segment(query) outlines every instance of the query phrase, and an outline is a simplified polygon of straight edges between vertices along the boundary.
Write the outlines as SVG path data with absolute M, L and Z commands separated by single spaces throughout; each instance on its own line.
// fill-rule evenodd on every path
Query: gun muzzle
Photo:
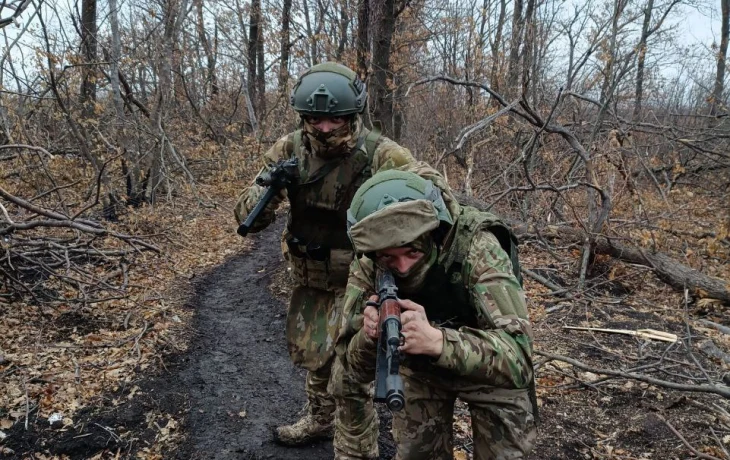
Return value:
M 237 232 L 240 236 L 245 237 L 249 233 L 250 229 L 250 225 L 249 225 L 245 222 L 241 224 L 240 224 L 238 228 L 237 227 Z
M 386 386 L 387 390 L 386 403 L 388 407 L 391 411 L 398 411 L 403 409 L 405 403 L 402 380 L 399 375 L 389 375 L 386 380 Z

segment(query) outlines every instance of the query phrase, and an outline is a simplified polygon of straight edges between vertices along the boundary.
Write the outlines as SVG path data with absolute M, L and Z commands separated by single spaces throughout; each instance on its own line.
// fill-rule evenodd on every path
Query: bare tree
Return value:
M 280 39 L 280 63 L 278 85 L 279 83 L 279 90 L 282 95 L 286 95 L 288 83 L 289 75 L 290 40 L 290 30 L 291 12 L 292 0 L 283 0 L 281 23 L 282 25 Z
M 633 119 L 637 121 L 640 116 L 642 106 L 643 98 L 644 74 L 648 40 L 653 34 L 659 30 L 674 6 L 678 4 L 681 0 L 673 0 L 666 8 L 659 19 L 654 25 L 651 24 L 654 7 L 654 0 L 648 0 L 644 9 L 644 16 L 641 34 L 638 46 L 638 51 L 635 100 L 634 106 Z
M 81 29 L 81 45 L 84 62 L 82 82 L 80 92 L 80 97 L 83 108 L 84 118 L 91 119 L 94 114 L 94 104 L 96 100 L 97 31 L 97 0 L 82 0 Z
M 514 0 L 513 5 L 513 10 L 512 25 L 507 75 L 507 87 L 505 93 L 508 97 L 516 95 L 516 88 L 519 78 L 519 67 L 520 49 L 525 21 L 523 10 L 524 4 L 523 0 Z
M 718 111 L 718 107 L 722 107 L 723 110 L 726 110 L 723 97 L 726 62 L 727 56 L 728 42 L 730 35 L 730 0 L 720 0 L 721 4 L 721 38 L 719 50 L 717 57 L 717 68 L 712 97 L 710 112 L 711 115 L 716 115 Z
M 210 87 L 210 92 L 211 96 L 217 95 L 219 90 L 218 87 L 216 72 L 216 45 L 217 39 L 214 34 L 214 41 L 212 45 L 206 34 L 203 11 L 203 0 L 195 0 L 195 5 L 197 16 L 197 22 L 196 26 L 199 39 L 206 57 L 207 67 L 207 73 L 206 78 L 207 82 Z
M 357 66 L 360 77 L 364 80 L 366 80 L 368 75 L 368 64 L 370 52 L 369 24 L 370 8 L 370 0 L 358 0 L 358 24 L 356 44 Z
M 395 0 L 381 0 L 376 9 L 378 13 L 378 21 L 376 27 L 377 33 L 374 38 L 372 63 L 373 73 L 370 86 L 371 93 L 372 111 L 375 120 L 380 122 L 384 133 L 398 140 L 395 134 L 400 132 L 400 127 L 394 126 L 394 101 L 393 94 L 394 78 L 391 65 L 391 47 L 397 19 L 409 3 L 405 0 L 398 4 Z
M 262 38 L 260 27 L 262 21 L 261 0 L 252 0 L 251 5 L 249 25 L 248 46 L 247 44 L 248 67 L 247 81 L 248 93 L 252 101 L 256 101 L 254 108 L 258 119 L 262 113 L 259 104 L 260 99 L 262 95 L 258 94 L 259 85 L 257 83 L 258 64 L 259 52 L 259 43 Z

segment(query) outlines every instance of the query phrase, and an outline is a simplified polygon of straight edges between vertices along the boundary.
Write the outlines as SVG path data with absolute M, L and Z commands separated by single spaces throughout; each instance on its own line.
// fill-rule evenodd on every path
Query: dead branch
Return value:
M 444 152 L 433 165 L 436 169 L 446 157 L 455 153 L 462 149 L 465 142 L 476 132 L 483 129 L 491 124 L 496 119 L 510 111 L 519 104 L 519 100 L 515 100 L 510 104 L 508 106 L 504 107 L 497 112 L 473 124 L 462 129 L 456 140 L 456 145 L 452 150 Z
M 707 454 L 705 454 L 700 452 L 695 449 L 664 417 L 660 414 L 655 414 L 682 442 L 696 457 L 709 460 L 722 460 L 718 458 Z
M 702 319 L 697 320 L 704 325 L 715 329 L 723 333 L 724 334 L 730 335 L 730 327 L 724 326 L 720 324 L 708 320 Z
M 717 394 L 726 398 L 730 399 L 730 388 L 721 384 L 713 385 L 706 384 L 696 385 L 687 385 L 659 379 L 648 376 L 643 374 L 598 368 L 586 364 L 577 360 L 564 356 L 543 352 L 536 349 L 536 354 L 547 358 L 568 363 L 584 371 L 600 374 L 642 381 L 653 385 L 683 391 L 710 393 Z
M 730 291 L 726 283 L 722 280 L 705 275 L 698 271 L 679 262 L 663 253 L 653 252 L 636 247 L 622 244 L 616 239 L 599 234 L 595 239 L 594 251 L 598 254 L 606 254 L 623 261 L 646 266 L 652 268 L 656 275 L 665 282 L 678 290 L 689 289 L 695 296 L 718 299 L 730 304 Z M 548 226 L 542 234 L 547 237 L 576 242 L 582 242 L 584 237 L 583 232 L 575 228 L 563 226 Z
M 727 364 L 730 364 L 730 355 L 724 352 L 716 346 L 712 340 L 707 340 L 698 345 L 699 350 L 708 357 L 717 359 Z

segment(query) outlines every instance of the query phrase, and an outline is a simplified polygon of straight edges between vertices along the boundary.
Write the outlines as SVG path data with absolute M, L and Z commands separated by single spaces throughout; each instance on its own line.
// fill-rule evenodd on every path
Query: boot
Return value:
M 274 438 L 277 443 L 290 446 L 295 446 L 308 443 L 308 442 L 320 439 L 331 439 L 333 436 L 333 422 L 323 423 L 317 421 L 313 415 L 307 414 L 295 423 L 291 425 L 277 427 L 274 433 Z

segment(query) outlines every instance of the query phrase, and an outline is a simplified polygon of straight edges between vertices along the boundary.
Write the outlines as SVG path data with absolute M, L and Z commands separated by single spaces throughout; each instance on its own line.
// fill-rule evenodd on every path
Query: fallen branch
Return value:
M 730 354 L 726 353 L 717 347 L 712 340 L 707 340 L 700 344 L 698 347 L 701 352 L 707 356 L 721 361 L 727 364 L 730 364 Z
M 597 368 L 568 357 L 544 352 L 536 350 L 536 354 L 550 359 L 565 362 L 584 371 L 600 374 L 642 381 L 654 385 L 677 390 L 684 391 L 718 394 L 730 400 L 730 388 L 723 385 L 692 385 L 680 384 L 673 382 L 654 378 L 646 375 L 614 370 Z
M 724 334 L 730 335 L 730 327 L 725 326 L 708 320 L 702 319 L 697 320 L 704 325 L 715 329 L 723 333 Z
M 682 442 L 696 457 L 709 460 L 722 460 L 717 457 L 702 453 L 696 450 L 663 416 L 659 414 L 655 414 Z
M 620 244 L 617 240 L 599 234 L 594 241 L 594 253 L 609 255 L 620 260 L 652 268 L 656 275 L 666 283 L 679 290 L 687 288 L 697 296 L 717 299 L 730 304 L 730 289 L 725 281 L 705 275 L 698 271 L 673 259 L 664 253 L 647 251 L 641 248 Z M 581 230 L 564 226 L 550 226 L 545 229 L 542 236 L 582 243 L 586 234 Z
M 651 268 L 660 279 L 676 289 L 683 291 L 686 287 L 697 297 L 717 299 L 730 304 L 730 285 L 721 279 L 711 277 L 681 263 L 665 254 L 658 252 L 653 252 L 637 247 L 620 244 L 616 238 L 610 238 L 600 234 L 594 236 L 593 249 L 596 254 L 606 254 L 623 261 L 644 266 Z M 520 240 L 529 239 L 547 238 L 563 240 L 573 244 L 583 244 L 586 239 L 586 230 L 565 226 L 548 226 L 538 232 L 536 228 L 521 222 L 506 220 Z M 477 199 L 459 194 L 455 194 L 459 203 L 474 207 L 481 210 L 488 210 L 488 205 Z M 526 271 L 527 275 L 553 289 L 553 288 Z M 730 328 L 726 328 L 726 333 L 730 333 Z

